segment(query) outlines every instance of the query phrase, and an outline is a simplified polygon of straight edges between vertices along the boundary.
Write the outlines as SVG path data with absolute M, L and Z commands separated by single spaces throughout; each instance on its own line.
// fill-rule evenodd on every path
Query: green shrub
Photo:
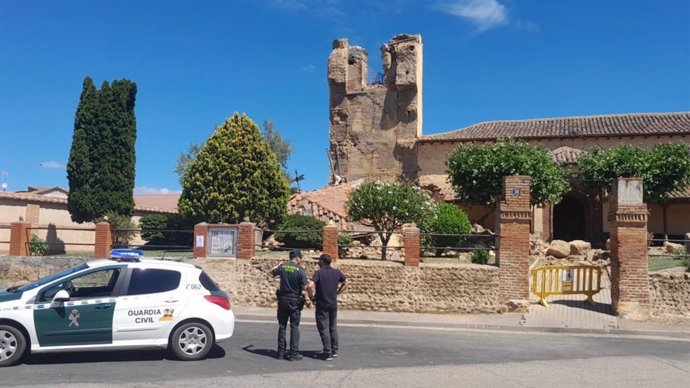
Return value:
M 485 249 L 486 248 L 480 245 L 476 245 L 475 248 L 471 257 L 471 262 L 475 264 L 484 264 L 482 265 L 488 264 L 488 262 L 490 258 L 489 251 Z
M 110 224 L 113 234 L 113 245 L 118 246 L 126 246 L 133 238 L 137 232 L 136 226 L 129 216 L 118 214 L 114 212 L 108 212 L 103 217 L 96 220 L 95 223 L 106 222 Z
M 162 214 L 146 215 L 140 219 L 141 238 L 152 244 L 157 245 L 165 241 L 165 235 L 157 230 L 163 230 L 168 228 L 168 216 Z
M 344 234 L 340 234 L 338 237 L 338 251 L 339 257 L 345 257 L 348 249 L 348 247 L 353 241 L 352 237 L 349 235 Z
M 471 233 L 471 225 L 469 219 L 465 213 L 453 204 L 439 203 L 434 207 L 434 216 L 425 228 L 429 228 L 424 232 L 432 233 L 424 243 L 436 247 L 436 256 L 440 256 L 444 247 L 459 247 L 466 241 L 466 236 L 460 236 Z M 432 235 L 434 234 L 442 234 L 440 235 Z
M 324 222 L 312 216 L 306 216 L 298 214 L 292 214 L 287 216 L 275 234 L 275 239 L 280 242 L 291 248 L 313 248 L 318 249 L 322 246 Z
M 30 254 L 33 256 L 44 256 L 48 253 L 49 249 L 47 242 L 34 234 L 32 234 L 30 242 Z

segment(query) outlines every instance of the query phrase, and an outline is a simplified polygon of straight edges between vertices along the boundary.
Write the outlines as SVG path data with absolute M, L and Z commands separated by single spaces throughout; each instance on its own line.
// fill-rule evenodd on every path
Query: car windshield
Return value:
M 14 292 L 18 291 L 23 292 L 39 287 L 46 284 L 70 274 L 89 268 L 86 263 L 83 263 L 63 271 L 46 277 L 31 283 L 26 284 L 18 287 L 13 287 L 7 290 L 9 292 Z

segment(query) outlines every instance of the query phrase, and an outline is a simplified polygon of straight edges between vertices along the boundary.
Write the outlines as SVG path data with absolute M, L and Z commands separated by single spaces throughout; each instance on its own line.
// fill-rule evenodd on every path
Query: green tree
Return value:
M 579 176 L 591 187 L 606 193 L 610 191 L 613 183 L 618 177 L 643 178 L 644 201 L 661 204 L 663 212 L 663 234 L 667 239 L 667 202 L 669 194 L 673 191 L 690 185 L 690 153 L 687 144 L 656 144 L 650 149 L 645 149 L 628 145 L 622 145 L 606 149 L 593 149 L 587 154 L 581 156 L 578 162 Z
M 404 224 L 414 222 L 418 224 L 425 224 L 432 213 L 433 206 L 429 198 L 418 188 L 402 183 L 386 183 L 378 181 L 367 181 L 356 188 L 350 193 L 346 205 L 347 213 L 349 218 L 354 221 L 359 221 L 371 225 L 379 235 L 382 245 L 382 260 L 386 260 L 387 247 L 392 234 Z
M 283 169 L 286 179 L 291 180 L 290 175 L 287 171 L 287 163 L 292 153 L 293 149 L 292 145 L 280 135 L 278 131 L 274 129 L 274 123 L 270 120 L 264 120 L 264 128 L 262 131 L 262 137 L 271 150 L 276 156 L 277 160 Z M 196 158 L 203 145 L 194 143 L 188 147 L 187 151 L 179 154 L 175 172 L 178 176 L 181 184 L 185 173 L 191 164 Z
M 180 153 L 175 170 L 175 172 L 178 176 L 178 179 L 181 185 L 185 173 L 189 167 L 189 166 L 196 158 L 198 154 L 202 147 L 202 144 L 191 143 L 186 153 Z
M 106 222 L 110 224 L 114 240 L 112 244 L 116 247 L 127 247 L 129 242 L 133 239 L 137 232 L 136 226 L 130 216 L 118 214 L 109 210 L 104 216 L 97 219 L 93 222 L 99 223 L 100 222 Z
M 549 203 L 558 203 L 562 197 L 569 189 L 565 170 L 559 167 L 548 152 L 536 146 L 511 140 L 484 145 L 464 144 L 451 153 L 446 163 L 448 175 L 458 197 L 462 201 L 493 206 L 501 199 L 503 187 L 503 177 L 513 175 L 529 175 L 531 179 L 531 204 L 540 206 Z
M 292 153 L 293 148 L 289 141 L 285 140 L 278 131 L 274 129 L 274 123 L 270 120 L 264 120 L 264 126 L 262 134 L 264 140 L 276 156 L 277 160 L 285 171 L 287 168 L 287 163 Z
M 437 203 L 434 208 L 434 215 L 423 230 L 431 234 L 427 240 L 436 248 L 436 256 L 440 256 L 445 247 L 459 247 L 466 239 L 466 235 L 471 232 L 471 224 L 467 215 L 455 205 L 446 203 Z
M 187 170 L 182 181 L 183 190 L 178 205 L 178 210 L 183 216 L 215 223 L 239 223 L 246 217 L 262 226 L 277 225 L 285 217 L 289 195 L 288 184 L 274 155 L 263 140 L 256 123 L 246 116 L 235 113 L 216 129 Z
M 72 220 L 76 222 L 90 222 L 110 211 L 130 217 L 134 207 L 133 194 L 135 171 L 136 118 L 134 112 L 136 89 L 136 84 L 128 80 L 116 80 L 111 84 L 104 82 L 100 90 L 96 89 L 91 78 L 86 76 L 76 114 L 72 145 L 67 166 L 69 186 L 68 207 Z

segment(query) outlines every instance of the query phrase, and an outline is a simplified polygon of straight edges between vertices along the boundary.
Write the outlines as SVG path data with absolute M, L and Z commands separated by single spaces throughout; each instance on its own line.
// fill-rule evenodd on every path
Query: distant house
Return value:
M 46 187 L 29 186 L 27 190 L 14 192 L 0 192 L 0 253 L 9 251 L 10 223 L 18 221 L 26 221 L 32 224 L 32 233 L 48 241 L 54 251 L 78 252 L 92 250 L 87 244 L 92 244 L 94 239 L 94 223 L 73 223 L 67 208 L 67 201 L 68 191 L 59 187 L 46 188 Z M 134 194 L 135 207 L 132 219 L 137 224 L 141 217 L 152 214 L 176 214 L 179 194 Z

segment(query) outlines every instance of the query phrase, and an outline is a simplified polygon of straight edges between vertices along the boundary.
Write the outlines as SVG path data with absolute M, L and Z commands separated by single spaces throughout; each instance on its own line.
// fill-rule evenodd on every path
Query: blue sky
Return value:
M 54 1 L 0 0 L 0 170 L 6 170 L 9 190 L 21 190 L 31 185 L 67 187 L 65 167 L 71 143 L 74 117 L 83 78 L 88 75 L 98 83 L 127 77 L 137 83 L 137 192 L 180 191 L 174 169 L 179 154 L 192 143 L 202 142 L 233 112 L 245 112 L 258 123 L 272 119 L 276 129 L 295 146 L 288 168 L 306 176 L 301 188 L 316 189 L 328 183 L 328 90 L 325 67 L 333 39 L 344 37 L 370 51 L 371 72 L 380 71 L 379 46 L 398 33 L 421 34 L 424 46 L 424 134 L 448 131 L 482 121 L 633 112 L 690 111 L 690 2 L 686 0 L 578 0 L 387 0 L 260 0 L 210 1 L 72 0 Z

